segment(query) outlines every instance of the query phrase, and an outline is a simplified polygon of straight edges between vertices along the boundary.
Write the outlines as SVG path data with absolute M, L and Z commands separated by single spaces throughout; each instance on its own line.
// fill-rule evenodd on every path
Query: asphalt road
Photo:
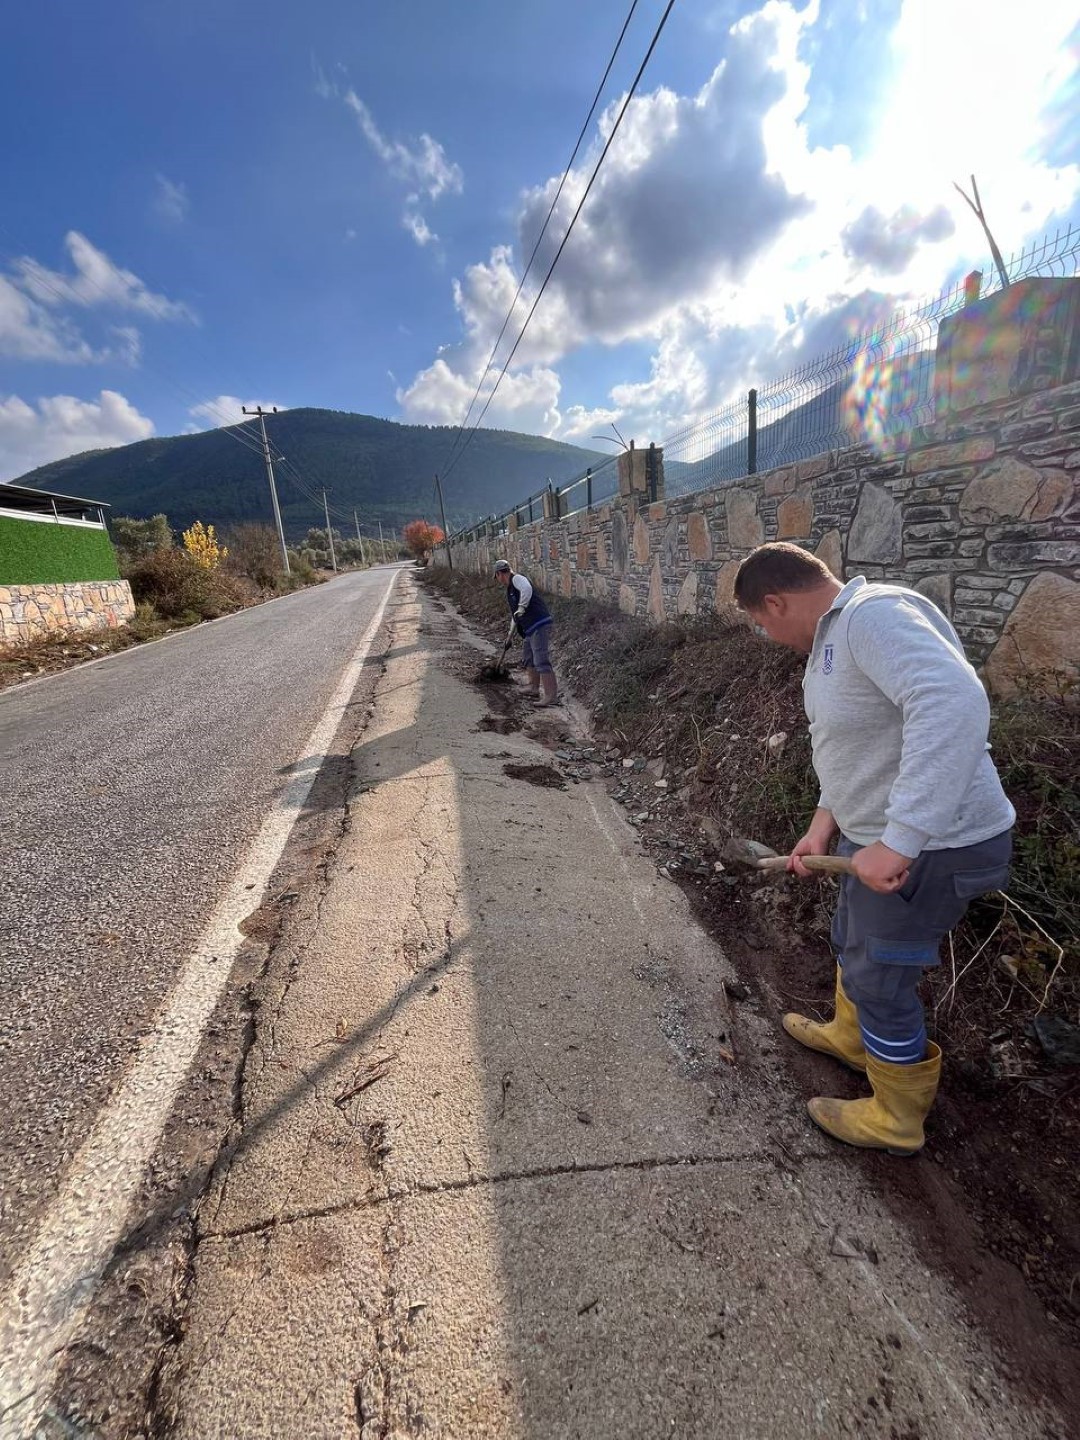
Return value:
M 0 1138 L 0 1280 L 7 1278 L 59 1179 L 121 1075 L 203 925 L 314 727 L 394 576 L 384 568 L 347 576 L 208 625 L 0 695 Z

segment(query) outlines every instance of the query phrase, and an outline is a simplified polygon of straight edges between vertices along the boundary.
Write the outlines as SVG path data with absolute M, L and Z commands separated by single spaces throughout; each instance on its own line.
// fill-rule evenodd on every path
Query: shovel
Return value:
M 759 842 L 737 838 L 731 839 L 724 848 L 723 859 L 743 864 L 755 869 L 770 872 L 786 871 L 790 856 L 780 854 Z M 801 856 L 802 863 L 810 871 L 832 874 L 855 874 L 850 858 L 833 855 L 810 856 Z
M 495 664 L 482 667 L 478 678 L 482 681 L 505 681 L 510 679 L 509 674 L 504 664 L 506 655 L 515 635 L 515 628 L 512 622 L 498 660 Z

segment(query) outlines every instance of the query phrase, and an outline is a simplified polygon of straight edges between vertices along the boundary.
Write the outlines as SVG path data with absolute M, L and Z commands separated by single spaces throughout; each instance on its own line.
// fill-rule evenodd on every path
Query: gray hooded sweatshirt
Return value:
M 1016 819 L 988 752 L 989 701 L 952 625 L 932 602 L 918 592 L 898 586 L 868 583 L 861 575 L 848 582 L 818 624 L 803 683 L 815 768 L 821 786 L 820 806 L 831 811 L 843 835 L 860 846 L 879 841 L 911 859 L 923 851 L 964 847 L 1003 833 Z

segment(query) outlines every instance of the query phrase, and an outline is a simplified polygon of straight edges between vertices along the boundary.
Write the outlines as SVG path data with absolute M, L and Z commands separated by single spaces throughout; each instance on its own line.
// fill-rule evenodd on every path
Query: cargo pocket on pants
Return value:
M 972 901 L 987 893 L 1005 888 L 1009 879 L 1009 866 L 999 864 L 988 867 L 953 872 L 952 883 L 942 896 L 941 926 L 944 931 L 950 931 L 962 920 Z

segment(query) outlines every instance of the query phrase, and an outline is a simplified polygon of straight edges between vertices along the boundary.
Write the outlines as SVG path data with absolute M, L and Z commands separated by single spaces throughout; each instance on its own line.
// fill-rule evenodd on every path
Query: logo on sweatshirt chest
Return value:
M 827 676 L 833 674 L 834 658 L 834 647 L 830 643 L 824 646 L 822 669 L 822 673 Z

